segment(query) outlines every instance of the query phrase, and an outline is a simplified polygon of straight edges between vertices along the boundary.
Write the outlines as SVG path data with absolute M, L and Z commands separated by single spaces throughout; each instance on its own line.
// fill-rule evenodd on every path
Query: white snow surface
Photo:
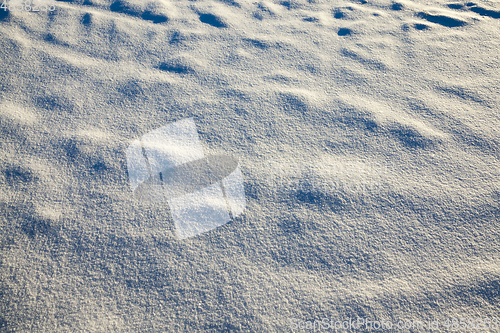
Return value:
M 0 332 L 295 332 L 292 322 L 328 319 L 411 320 L 425 321 L 450 318 L 500 318 L 500 112 L 500 3 L 491 1 L 313 0 L 135 1 L 73 0 L 56 2 L 54 11 L 0 10 Z M 239 158 L 246 194 L 246 211 L 226 224 L 189 239 L 178 239 L 169 207 L 162 202 L 148 203 L 134 199 L 127 173 L 127 146 L 151 131 L 193 116 L 205 156 L 227 154 Z

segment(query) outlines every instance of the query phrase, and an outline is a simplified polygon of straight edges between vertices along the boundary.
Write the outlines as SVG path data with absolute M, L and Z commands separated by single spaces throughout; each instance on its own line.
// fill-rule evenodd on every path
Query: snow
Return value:
M 447 318 L 499 318 L 500 288 L 499 240 L 500 158 L 500 58 L 499 51 L 500 5 L 492 1 L 301 1 L 134 1 L 76 0 L 55 2 L 54 11 L 0 11 L 0 145 L 0 331 L 11 332 L 281 332 L 292 331 L 291 317 L 303 321 L 358 318 L 374 320 L 439 320 L 440 328 Z M 193 117 L 205 156 L 228 155 L 238 158 L 245 189 L 245 212 L 223 225 L 192 238 L 178 239 L 170 209 L 164 202 L 137 200 L 132 193 L 127 166 L 127 148 L 137 140 L 160 127 Z

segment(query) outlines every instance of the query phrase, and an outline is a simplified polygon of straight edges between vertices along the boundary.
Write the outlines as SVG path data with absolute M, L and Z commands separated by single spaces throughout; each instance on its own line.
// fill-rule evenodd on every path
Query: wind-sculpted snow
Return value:
M 446 318 L 499 319 L 500 121 L 499 4 L 491 1 L 273 0 L 161 1 L 139 0 L 56 0 L 53 10 L 27 11 L 26 2 L 0 10 L 0 332 L 294 332 L 292 323 L 351 319 L 439 321 L 440 328 L 412 330 L 442 332 Z M 192 117 L 203 151 L 169 143 L 147 135 L 159 128 Z M 168 160 L 163 153 L 194 158 Z M 152 189 L 163 183 L 159 197 Z

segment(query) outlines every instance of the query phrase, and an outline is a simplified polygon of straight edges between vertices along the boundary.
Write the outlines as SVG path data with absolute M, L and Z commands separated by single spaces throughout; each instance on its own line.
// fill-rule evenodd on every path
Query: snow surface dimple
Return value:
M 485 7 L 482 6 L 474 3 L 467 3 L 466 5 L 469 10 L 478 14 L 482 16 L 484 16 L 496 19 L 500 19 L 500 10 L 497 10 Z
M 227 24 L 220 17 L 213 14 L 208 13 L 204 13 L 199 15 L 199 17 L 200 21 L 204 23 L 212 26 L 218 28 L 227 28 Z
M 443 26 L 451 28 L 465 26 L 466 22 L 460 19 L 445 15 L 438 15 L 430 14 L 423 12 L 419 12 L 418 16 L 430 22 L 442 25 Z
M 84 14 L 81 20 L 82 24 L 88 26 L 90 26 L 92 22 L 92 15 L 89 13 L 85 13 L 87 14 Z
M 124 14 L 143 19 L 143 20 L 150 21 L 156 24 L 161 23 L 165 23 L 168 21 L 168 17 L 161 13 L 159 13 L 154 10 L 143 10 L 138 6 L 130 2 L 123 0 L 115 0 L 110 6 L 111 11 Z
M 340 36 L 348 36 L 352 34 L 352 33 L 351 29 L 345 28 L 340 28 L 337 33 Z

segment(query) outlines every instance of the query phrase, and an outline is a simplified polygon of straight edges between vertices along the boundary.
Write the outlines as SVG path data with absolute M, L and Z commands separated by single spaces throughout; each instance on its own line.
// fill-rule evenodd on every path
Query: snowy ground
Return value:
M 299 321 L 359 318 L 374 320 L 438 320 L 441 326 L 447 318 L 500 318 L 500 112 L 500 6 L 499 2 L 405 1 L 240 1 L 133 1 L 78 0 L 56 2 L 53 11 L 0 10 L 0 162 L 0 332 L 287 332 Z M 135 200 L 130 190 L 125 153 L 129 143 L 153 129 L 193 116 L 206 154 L 231 154 L 239 159 L 245 182 L 247 206 L 243 215 L 210 232 L 183 241 L 176 238 L 168 206 Z M 430 331 L 429 326 L 412 331 Z

